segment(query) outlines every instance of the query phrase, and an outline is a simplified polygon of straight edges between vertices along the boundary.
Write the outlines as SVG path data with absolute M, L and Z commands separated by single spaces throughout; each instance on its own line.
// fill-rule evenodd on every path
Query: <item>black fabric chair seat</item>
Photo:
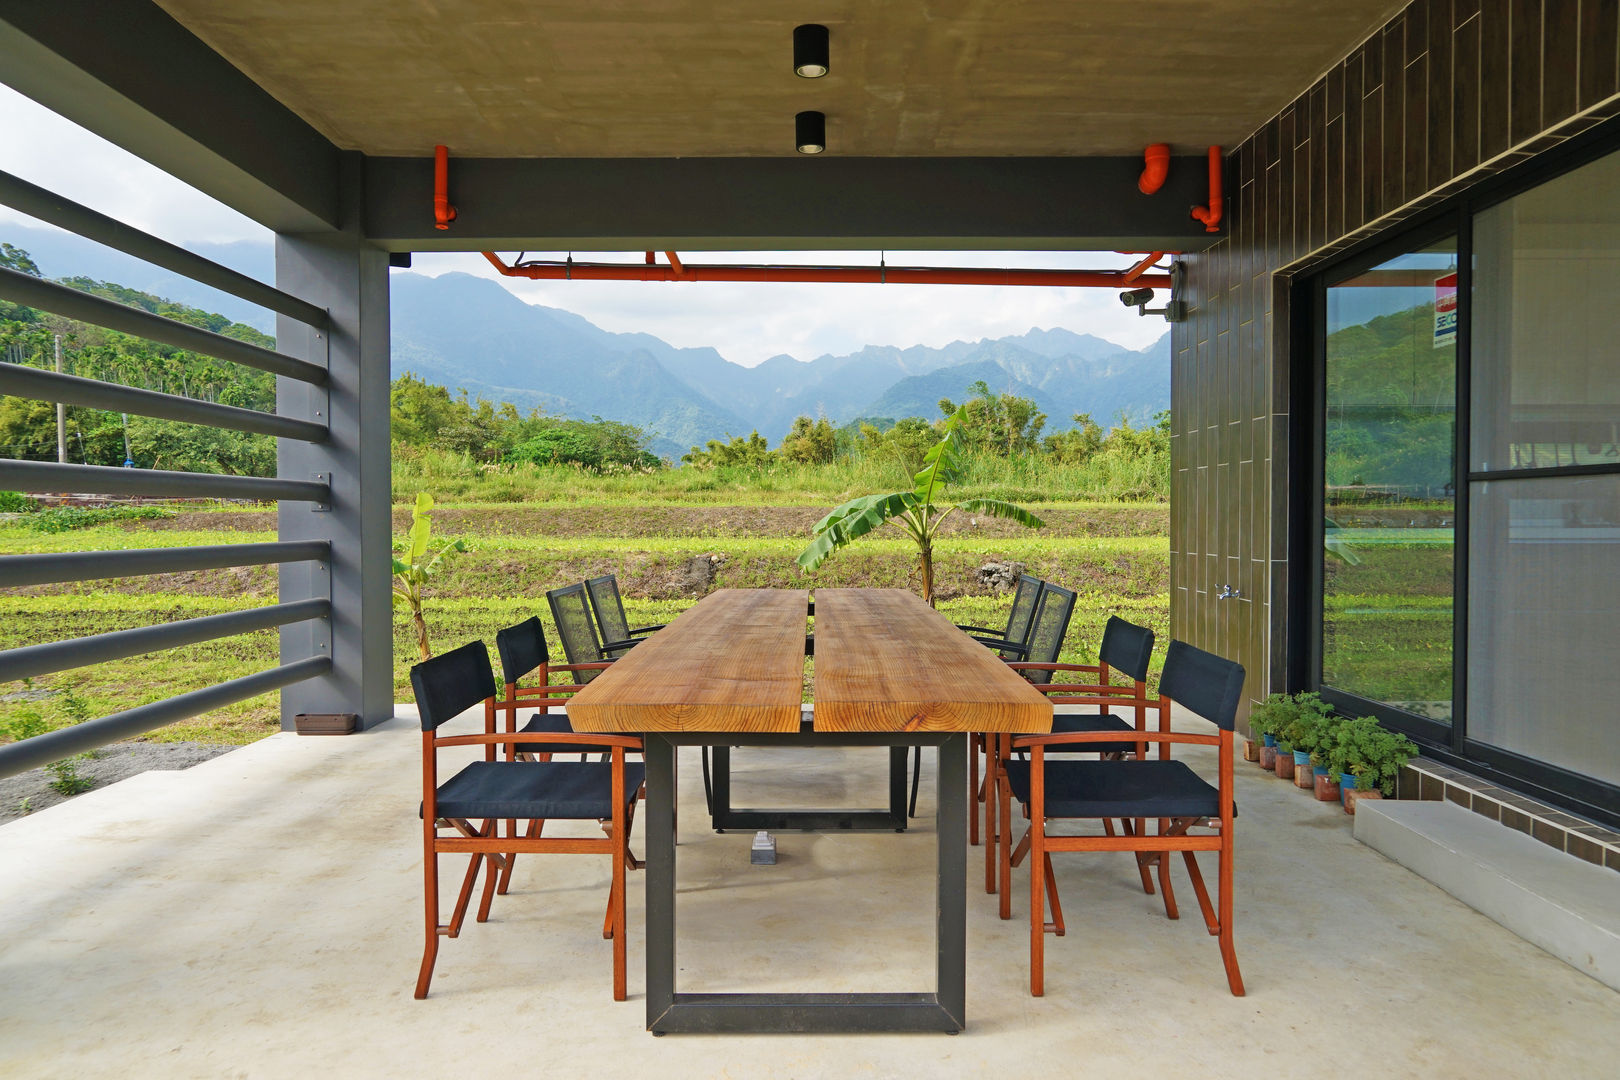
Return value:
M 1045 809 L 1047 818 L 1095 818 L 1218 817 L 1220 813 L 1219 791 L 1181 761 L 1048 761 L 1045 766 Z M 1030 762 L 1013 759 L 1006 762 L 1006 774 L 1012 794 L 1019 802 L 1027 804 L 1030 798 Z
M 437 789 L 437 808 L 440 818 L 568 819 L 595 820 L 612 818 L 612 765 L 605 762 L 552 762 L 548 763 L 481 761 L 471 763 Z M 627 805 L 634 800 L 644 780 L 644 765 L 624 765 L 624 797 Z
M 1053 721 L 1052 734 L 1113 731 L 1135 734 L 1136 729 L 1133 721 L 1114 714 L 1087 714 L 1055 713 Z M 1099 754 L 1135 753 L 1137 743 L 1131 742 L 1114 743 L 1063 744 L 1046 747 L 1048 755 L 1074 753 Z

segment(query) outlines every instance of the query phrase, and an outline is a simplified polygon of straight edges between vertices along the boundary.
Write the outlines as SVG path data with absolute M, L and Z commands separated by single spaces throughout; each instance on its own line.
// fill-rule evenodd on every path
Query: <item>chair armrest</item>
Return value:
M 665 628 L 666 624 L 657 624 L 636 628 L 629 629 L 629 635 L 635 636 L 650 633 Z
M 1030 648 L 1027 644 L 1013 642 L 1002 639 L 990 639 L 973 636 L 974 640 L 994 651 L 1010 652 L 1022 656 L 1027 656 Z
M 643 739 L 639 736 L 631 736 L 608 733 L 551 732 L 538 733 L 508 732 L 506 733 L 456 735 L 434 738 L 434 747 L 522 743 L 531 743 L 541 740 L 547 743 L 565 743 L 578 744 L 584 747 L 620 747 L 632 750 L 643 749 Z
M 982 635 L 992 637 L 998 637 L 1004 632 L 989 628 L 963 624 L 956 624 L 957 628 L 969 633 L 971 635 Z
M 604 655 L 611 653 L 622 653 L 639 644 L 646 639 L 634 639 L 602 643 L 601 650 Z
M 1140 731 L 1129 733 L 1114 731 L 1080 732 L 1056 734 L 1014 735 L 1011 745 L 1016 749 L 1069 744 L 1133 742 L 1177 743 L 1217 746 L 1221 743 L 1222 735 L 1210 735 L 1182 732 L 1162 732 Z

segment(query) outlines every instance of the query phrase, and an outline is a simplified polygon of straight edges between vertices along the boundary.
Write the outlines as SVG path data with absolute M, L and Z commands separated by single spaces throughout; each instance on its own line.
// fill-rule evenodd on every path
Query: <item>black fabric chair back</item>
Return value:
M 1099 650 L 1099 657 L 1102 662 L 1138 681 L 1146 681 L 1155 635 L 1151 629 L 1133 624 L 1116 616 L 1109 616 Z
M 1043 580 L 1024 573 L 1019 579 L 1013 599 L 1004 636 L 1005 640 L 1018 644 L 1025 644 L 1032 627 L 1039 598 L 1044 585 Z
M 1236 712 L 1241 696 L 1245 673 L 1241 665 L 1177 640 L 1172 640 L 1168 648 L 1160 683 L 1160 694 L 1229 732 L 1233 730 Z
M 605 575 L 587 580 L 584 584 L 603 642 L 619 642 L 627 640 L 631 635 L 615 575 Z
M 1056 662 L 1061 651 L 1076 601 L 1076 592 L 1046 582 L 1040 592 L 1029 637 L 1029 654 L 1024 658 L 1031 662 L 1046 663 Z M 1021 673 L 1033 683 L 1044 684 L 1052 682 L 1053 671 L 1026 670 Z
M 577 584 L 549 591 L 546 595 L 568 664 L 597 663 L 604 659 L 593 619 L 590 613 L 584 584 Z M 576 673 L 580 684 L 588 682 L 597 675 L 597 671 L 581 671 Z
M 498 631 L 496 637 L 497 652 L 502 666 L 505 683 L 514 684 L 543 664 L 549 664 L 549 651 L 541 621 L 536 617 L 531 617 L 518 624 Z
M 482 641 L 474 641 L 411 667 L 410 675 L 423 731 L 432 731 L 450 719 L 494 696 L 495 686 L 487 648 Z

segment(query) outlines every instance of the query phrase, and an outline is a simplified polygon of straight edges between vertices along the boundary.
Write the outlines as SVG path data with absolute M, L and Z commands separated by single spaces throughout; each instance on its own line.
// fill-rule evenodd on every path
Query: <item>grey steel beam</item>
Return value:
M 276 282 L 279 288 L 318 301 L 332 313 L 332 331 L 323 334 L 284 317 L 277 322 L 278 343 L 286 352 L 320 362 L 331 374 L 325 391 L 285 379 L 278 380 L 278 414 L 329 423 L 330 435 L 325 443 L 279 442 L 278 475 L 331 477 L 329 511 L 319 514 L 283 502 L 278 513 L 278 537 L 284 541 L 329 541 L 332 558 L 326 563 L 281 566 L 280 600 L 331 597 L 332 619 L 287 626 L 281 632 L 284 660 L 327 651 L 335 660 L 329 675 L 290 688 L 282 694 L 282 728 L 292 729 L 297 712 L 357 713 L 366 728 L 391 718 L 394 706 L 391 568 L 389 271 L 387 253 L 363 240 L 356 230 L 276 237 Z M 358 222 L 363 189 L 360 154 L 345 153 L 342 163 L 343 220 Z
M 311 442 L 323 442 L 329 435 L 323 424 L 269 414 L 257 410 L 217 404 L 53 372 L 18 364 L 0 363 L 0 392 L 22 397 L 147 416 Z
M 10 269 L 0 268 L 0 298 L 88 323 L 318 385 L 326 384 L 327 374 L 322 367 L 265 348 L 219 334 Z
M 0 747 L 0 779 L 145 732 L 262 694 L 320 676 L 332 667 L 330 656 L 311 657 L 210 687 L 57 730 Z
M 0 202 L 29 215 L 280 314 L 288 315 L 316 328 L 325 329 L 329 322 L 327 311 L 245 275 L 6 172 L 0 170 Z
M 0 555 L 0 589 L 52 583 L 307 561 L 326 561 L 330 556 L 330 545 L 322 540 L 285 543 L 258 543 L 105 551 Z
M 945 249 L 1152 250 L 1196 251 L 1224 238 L 1190 219 L 1189 207 L 1208 202 L 1206 157 L 1175 157 L 1164 189 L 1149 197 L 1137 191 L 1142 157 L 1074 157 L 1052 158 L 456 159 L 450 161 L 450 194 L 459 216 L 447 231 L 434 228 L 432 158 L 368 158 L 366 164 L 365 236 L 390 250 L 747 250 L 855 248 Z
M 0 683 L 117 660 L 163 650 L 329 616 L 330 606 L 326 600 L 312 599 L 288 604 L 280 604 L 189 619 L 0 651 Z
M 338 150 L 323 136 L 149 0 L 0 0 L 0 80 L 66 117 L 271 228 L 286 231 L 304 231 L 337 225 Z
M 330 497 L 329 485 L 319 481 L 221 475 L 0 459 L 0 489 L 29 493 L 88 492 L 104 495 L 152 497 L 185 497 L 326 503 Z

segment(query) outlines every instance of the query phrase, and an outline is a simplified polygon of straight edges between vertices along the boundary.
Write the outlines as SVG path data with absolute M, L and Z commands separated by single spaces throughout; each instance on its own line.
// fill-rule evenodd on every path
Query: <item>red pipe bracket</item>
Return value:
M 1151 195 L 1160 190 L 1167 177 L 1170 161 L 1170 148 L 1168 144 L 1160 143 L 1147 146 L 1144 152 L 1144 169 L 1138 183 L 1139 190 L 1144 194 Z
M 1208 150 L 1209 158 L 1209 203 L 1207 207 L 1194 207 L 1191 212 L 1191 216 L 1205 225 L 1206 233 L 1218 233 L 1223 216 L 1222 172 L 1221 150 L 1219 146 L 1210 146 Z
M 434 163 L 434 211 L 436 229 L 447 230 L 457 216 L 457 210 L 448 200 L 448 151 L 446 145 L 436 145 Z

